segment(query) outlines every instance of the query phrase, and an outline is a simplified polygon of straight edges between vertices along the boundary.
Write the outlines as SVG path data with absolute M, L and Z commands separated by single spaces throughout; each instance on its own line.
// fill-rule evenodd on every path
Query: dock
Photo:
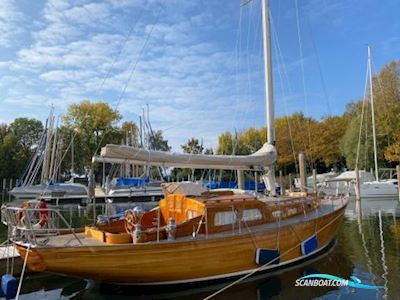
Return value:
M 12 246 L 3 246 L 1 247 L 0 248 L 0 270 L 1 274 L 5 274 L 7 271 L 7 259 L 8 261 L 8 272 L 11 272 L 11 267 L 13 261 L 13 275 L 18 277 L 21 273 L 23 264 L 23 261 L 20 256 L 17 250 Z

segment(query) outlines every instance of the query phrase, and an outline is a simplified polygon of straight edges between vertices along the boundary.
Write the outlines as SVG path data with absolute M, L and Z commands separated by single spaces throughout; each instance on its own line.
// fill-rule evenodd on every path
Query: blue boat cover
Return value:
M 116 179 L 116 186 L 119 187 L 124 186 L 128 186 L 139 187 L 144 186 L 149 183 L 149 179 L 148 177 L 140 178 L 127 178 L 121 177 Z
M 237 181 L 225 181 L 219 182 L 215 181 L 211 181 L 207 183 L 204 186 L 210 189 L 220 189 L 224 188 L 229 189 L 237 188 L 238 186 Z M 247 190 L 254 190 L 255 188 L 255 182 L 253 181 L 246 181 L 245 184 L 244 189 Z M 265 189 L 265 185 L 263 182 L 259 182 L 261 183 L 258 183 L 258 190 L 263 190 Z

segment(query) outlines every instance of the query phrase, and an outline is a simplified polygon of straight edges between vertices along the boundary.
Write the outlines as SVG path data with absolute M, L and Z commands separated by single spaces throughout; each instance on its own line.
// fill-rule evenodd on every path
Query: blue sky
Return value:
M 227 130 L 232 131 L 265 125 L 264 106 L 260 0 L 255 0 L 240 9 L 240 1 L 188 0 L 78 0 L 74 1 L 56 0 L 41 1 L 21 0 L 0 0 L 0 122 L 8 123 L 18 116 L 32 117 L 45 120 L 52 103 L 58 114 L 64 113 L 68 105 L 85 99 L 106 101 L 121 111 L 125 120 L 138 121 L 142 108 L 149 104 L 151 122 L 154 128 L 161 129 L 175 151 L 189 138 L 193 136 L 203 140 L 205 146 L 216 146 L 218 135 Z M 399 59 L 400 43 L 400 21 L 398 14 L 400 7 L 398 0 L 336 0 L 298 0 L 298 15 L 295 0 L 270 0 L 274 31 L 274 69 L 276 112 L 278 116 L 299 111 L 318 119 L 328 114 L 342 114 L 347 103 L 360 98 L 363 93 L 366 64 L 366 43 L 372 44 L 374 65 L 376 71 L 389 61 Z

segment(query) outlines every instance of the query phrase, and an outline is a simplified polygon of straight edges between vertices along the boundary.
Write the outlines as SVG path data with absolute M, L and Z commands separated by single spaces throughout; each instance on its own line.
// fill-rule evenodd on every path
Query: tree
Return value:
M 214 154 L 214 150 L 211 148 L 207 148 L 204 150 L 204 154 L 209 155 L 213 155 Z
M 183 145 L 181 145 L 181 149 L 182 148 L 184 153 L 199 154 L 203 153 L 204 148 L 202 144 L 200 144 L 198 139 L 191 137 L 193 138 L 189 139 L 187 143 Z
M 10 129 L 13 133 L 16 139 L 17 147 L 15 154 L 15 158 L 16 168 L 22 171 L 28 163 L 32 156 L 39 141 L 40 137 L 43 133 L 43 127 L 42 122 L 36 119 L 22 118 L 16 118 L 10 125 Z
M 162 134 L 162 132 L 161 130 L 157 130 L 155 133 L 149 136 L 149 144 L 150 150 L 169 151 L 171 150 L 171 148 L 168 144 L 168 140 L 165 140 Z
M 225 132 L 218 137 L 218 141 L 217 154 L 223 155 L 223 154 L 227 155 L 231 155 L 233 152 L 233 138 L 231 133 L 229 132 Z
M 0 177 L 19 178 L 22 174 L 22 173 L 28 164 L 35 150 L 35 147 L 43 131 L 42 123 L 38 120 L 25 118 L 16 118 L 9 126 L 5 124 L 0 124 Z
M 139 129 L 135 122 L 130 121 L 126 121 L 122 123 L 121 128 L 121 133 L 124 138 L 125 136 L 125 143 L 126 145 L 127 139 L 129 145 L 137 147 L 139 146 Z
M 10 131 L 10 129 L 8 125 L 4 123 L 2 124 L 0 124 L 0 144 L 3 143 L 4 139 L 6 136 Z
M 313 143 L 312 147 L 315 153 L 315 158 L 328 167 L 331 168 L 336 166 L 340 167 L 344 165 L 345 161 L 343 154 L 341 150 L 341 141 L 345 133 L 348 123 L 348 118 L 341 116 L 328 116 L 321 120 L 316 127 L 316 133 L 314 136 Z
M 18 141 L 18 144 L 22 146 L 23 149 L 27 151 L 31 149 L 35 145 L 39 142 L 40 137 L 43 132 L 43 127 L 42 122 L 36 119 L 22 118 L 16 118 L 10 125 L 10 129 L 12 130 Z
M 116 123 L 121 119 L 121 115 L 117 110 L 113 110 L 107 102 L 91 102 L 86 100 L 79 103 L 70 105 L 66 114 L 63 118 L 63 126 L 67 127 L 71 133 L 73 130 L 75 138 L 74 141 L 76 148 L 80 148 L 84 165 L 88 166 L 90 165 L 92 156 L 103 146 L 109 143 L 119 144 L 122 138 L 122 134 L 116 126 Z M 70 142 L 64 144 L 70 144 L 71 139 L 71 135 L 67 134 L 66 138 Z
M 0 178 L 15 178 L 20 176 L 23 170 L 23 166 L 21 169 L 21 163 L 17 168 L 16 160 L 16 156 L 18 149 L 18 142 L 16 136 L 11 132 L 5 136 L 2 141 L 0 145 Z
M 400 145 L 397 140 L 400 135 L 400 61 L 393 61 L 383 67 L 381 71 L 373 77 L 373 87 L 375 110 L 375 117 L 377 144 L 378 166 L 387 165 L 387 162 L 397 161 L 397 154 L 400 153 Z M 346 132 L 342 140 L 342 150 L 348 166 L 354 168 L 357 152 L 357 147 L 359 136 L 360 120 L 362 111 L 363 99 L 348 107 L 346 114 L 352 118 L 347 127 Z M 374 166 L 373 155 L 372 136 L 370 95 L 368 95 L 364 106 L 364 123 L 362 128 L 360 154 L 360 163 L 359 167 L 368 169 Z
M 275 119 L 276 137 L 276 144 L 278 155 L 278 159 L 277 163 L 279 169 L 286 169 L 291 172 L 296 171 L 297 159 L 299 152 L 303 152 L 305 155 L 307 166 L 313 166 L 318 155 L 313 143 L 316 133 L 316 129 L 318 122 L 311 118 L 307 117 L 302 113 L 295 113 L 291 115 Z
M 361 138 L 360 143 L 359 155 L 358 168 L 367 170 L 373 166 L 373 152 L 372 139 L 371 135 L 367 135 L 366 126 L 362 126 L 361 137 L 360 135 L 360 118 L 355 118 L 351 120 L 341 140 L 340 145 L 341 151 L 346 160 L 346 166 L 353 170 L 356 166 L 357 154 L 359 139 L 359 135 Z

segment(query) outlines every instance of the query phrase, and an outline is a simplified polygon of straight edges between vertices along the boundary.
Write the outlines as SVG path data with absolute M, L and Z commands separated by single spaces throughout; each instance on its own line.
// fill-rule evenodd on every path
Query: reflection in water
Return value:
M 373 201 L 351 202 L 347 211 L 345 219 L 338 234 L 337 244 L 326 253 L 301 265 L 294 266 L 290 269 L 278 271 L 272 274 L 258 275 L 230 288 L 218 295 L 213 299 L 311 299 L 315 298 L 324 299 L 379 299 L 386 298 L 395 300 L 400 293 L 400 281 L 399 240 L 400 236 L 392 233 L 398 230 L 395 222 L 398 200 Z M 186 287 L 178 286 L 163 288 L 149 288 L 113 285 L 87 280 L 42 273 L 40 274 L 31 274 L 24 280 L 21 299 L 55 298 L 70 299 L 188 299 L 195 300 L 204 298 L 226 286 L 229 282 Z M 327 273 L 347 279 L 353 275 L 361 279 L 362 283 L 370 285 L 383 285 L 386 289 L 374 290 L 366 290 L 343 287 L 295 287 L 295 282 L 297 278 L 314 273 Z
M 387 264 L 386 266 L 385 251 L 384 240 L 382 222 L 382 214 L 380 210 L 379 212 L 379 232 L 381 248 L 381 252 L 382 264 L 384 272 L 382 276 L 384 280 L 384 291 L 385 289 L 384 299 L 387 299 L 388 289 L 387 285 L 388 283 L 387 279 L 388 271 Z

